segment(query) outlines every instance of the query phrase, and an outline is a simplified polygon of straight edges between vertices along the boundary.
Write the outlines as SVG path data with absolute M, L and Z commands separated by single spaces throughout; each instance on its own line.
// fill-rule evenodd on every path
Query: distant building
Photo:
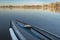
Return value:
M 55 5 L 55 3 L 50 3 L 49 6 L 51 8 L 55 8 L 56 3 Z
M 60 8 L 60 2 L 56 2 L 56 8 Z

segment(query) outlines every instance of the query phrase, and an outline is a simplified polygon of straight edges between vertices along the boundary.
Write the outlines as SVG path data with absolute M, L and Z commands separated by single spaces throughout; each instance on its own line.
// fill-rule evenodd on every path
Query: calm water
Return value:
M 22 20 L 30 24 L 38 27 L 46 30 L 53 33 L 58 35 L 59 37 L 60 35 L 60 13 L 56 12 L 45 11 L 39 10 L 17 10 L 9 9 L 11 10 L 7 9 L 0 9 L 0 36 L 3 36 L 1 37 L 6 36 L 6 34 L 8 37 L 9 39 L 9 35 L 7 35 L 9 33 L 8 30 L 9 25 L 9 21 L 17 18 Z M 4 36 L 1 35 L 2 33 L 3 35 Z

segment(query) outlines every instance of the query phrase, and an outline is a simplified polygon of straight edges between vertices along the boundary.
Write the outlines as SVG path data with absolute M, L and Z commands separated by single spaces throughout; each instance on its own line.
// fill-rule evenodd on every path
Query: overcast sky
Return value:
M 0 4 L 42 4 L 54 2 L 59 2 L 60 0 L 0 0 Z

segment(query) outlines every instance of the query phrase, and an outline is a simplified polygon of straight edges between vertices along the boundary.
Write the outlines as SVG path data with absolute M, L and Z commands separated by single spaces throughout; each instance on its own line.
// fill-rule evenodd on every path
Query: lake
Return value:
M 10 26 L 9 27 L 10 23 L 9 25 L 10 20 L 20 19 L 24 21 L 25 22 L 38 27 L 43 29 L 47 31 L 57 35 L 60 36 L 60 31 L 59 33 L 60 29 L 60 13 L 58 12 L 52 12 L 48 10 L 44 10 L 43 12 L 43 10 L 35 9 L 31 10 L 33 9 L 0 9 L 0 38 L 3 40 L 4 39 L 8 40 L 12 38 L 10 37 L 9 33 L 9 29 L 8 29 Z M 2 37 L 3 37 L 3 38 L 2 39 Z

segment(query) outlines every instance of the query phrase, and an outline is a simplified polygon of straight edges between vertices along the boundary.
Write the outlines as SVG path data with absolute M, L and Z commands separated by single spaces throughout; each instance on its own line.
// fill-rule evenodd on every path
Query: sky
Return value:
M 7 5 L 11 4 L 16 5 L 20 5 L 23 4 L 21 5 L 26 4 L 45 4 L 53 2 L 59 2 L 60 0 L 0 0 L 0 5 L 5 5 L 3 4 Z

